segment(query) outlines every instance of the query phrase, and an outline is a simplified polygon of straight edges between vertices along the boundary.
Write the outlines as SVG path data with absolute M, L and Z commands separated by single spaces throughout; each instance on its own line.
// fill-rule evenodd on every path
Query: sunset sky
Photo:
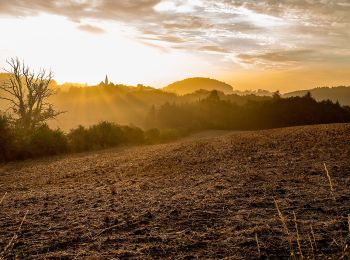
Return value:
M 35 68 L 46 67 L 53 69 L 57 82 L 75 82 L 95 84 L 104 79 L 106 73 L 114 83 L 135 84 L 140 83 L 157 87 L 165 86 L 173 81 L 195 76 L 210 77 L 225 81 L 237 89 L 262 89 L 287 91 L 322 86 L 350 85 L 350 0 L 264 0 L 258 1 L 208 0 L 60 0 L 0 0 L 0 67 L 5 67 L 5 59 L 17 56 Z

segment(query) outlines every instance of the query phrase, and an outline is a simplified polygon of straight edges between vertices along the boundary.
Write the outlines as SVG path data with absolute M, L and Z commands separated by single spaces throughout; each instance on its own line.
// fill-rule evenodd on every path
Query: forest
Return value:
M 277 92 L 271 99 L 258 101 L 250 100 L 241 105 L 231 101 L 221 99 L 217 91 L 212 91 L 208 97 L 199 101 L 180 105 L 167 103 L 163 105 L 158 109 L 152 109 L 147 119 L 149 125 L 161 128 L 183 128 L 193 130 L 217 129 L 226 130 L 256 130 L 291 126 L 334 123 L 350 122 L 350 107 L 346 106 L 341 106 L 338 102 L 334 102 L 327 100 L 318 102 L 313 98 L 309 92 L 305 95 L 301 97 L 296 97 L 282 98 Z

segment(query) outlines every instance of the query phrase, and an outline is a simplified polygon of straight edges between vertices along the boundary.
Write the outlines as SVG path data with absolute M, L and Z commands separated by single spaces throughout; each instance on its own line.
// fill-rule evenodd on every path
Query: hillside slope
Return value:
M 334 87 L 328 88 L 330 87 L 314 88 L 315 89 L 297 91 L 284 94 L 283 97 L 302 96 L 303 96 L 308 92 L 310 92 L 313 97 L 318 101 L 326 100 L 328 99 L 334 101 L 332 102 L 336 102 L 338 101 L 341 105 L 345 105 L 350 106 L 350 87 L 341 86 L 339 87 Z
M 189 78 L 179 81 L 173 83 L 162 89 L 165 91 L 175 93 L 179 95 L 183 95 L 188 94 L 195 92 L 199 90 L 208 90 L 206 91 L 216 90 L 229 94 L 233 93 L 233 87 L 223 82 L 213 79 L 197 77 L 198 78 Z
M 257 237 L 262 258 L 280 259 L 289 257 L 288 238 L 285 234 L 274 203 L 275 199 L 287 223 L 291 236 L 293 251 L 297 254 L 295 222 L 291 220 L 295 211 L 304 256 L 310 254 L 309 234 L 312 225 L 315 236 L 316 247 L 313 254 L 321 258 L 328 254 L 338 258 L 342 255 L 345 243 L 349 243 L 347 217 L 350 212 L 350 124 L 310 126 L 251 132 L 221 132 L 220 136 L 202 135 L 173 143 L 149 146 L 126 148 L 11 164 L 0 167 L 0 199 L 7 192 L 0 206 L 0 254 L 16 232 L 18 237 L 4 253 L 5 258 L 27 258 L 31 256 L 37 258 L 83 258 L 103 259 L 115 257 L 144 259 L 159 258 L 176 258 L 180 259 L 207 258 L 257 259 L 259 255 L 256 242 Z M 323 163 L 326 163 L 333 181 L 335 200 L 332 199 Z M 20 232 L 16 231 L 28 210 Z

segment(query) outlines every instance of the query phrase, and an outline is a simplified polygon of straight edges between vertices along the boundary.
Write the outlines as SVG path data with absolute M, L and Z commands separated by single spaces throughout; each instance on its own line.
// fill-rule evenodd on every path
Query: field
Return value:
M 322 259 L 327 255 L 337 259 L 350 257 L 350 250 L 347 246 L 350 241 L 350 124 L 310 126 L 247 132 L 209 132 L 167 144 L 123 148 L 8 164 L 0 167 L 0 258 L 61 258 L 120 259 L 137 258 L 142 259 L 161 258 L 174 259 L 219 258 L 242 259 L 287 258 L 293 253 L 297 258 L 306 257 Z

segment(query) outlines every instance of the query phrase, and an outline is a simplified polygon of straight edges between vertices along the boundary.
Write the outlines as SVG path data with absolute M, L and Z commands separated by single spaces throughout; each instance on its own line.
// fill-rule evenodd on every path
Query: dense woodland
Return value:
M 330 100 L 318 102 L 308 93 L 302 97 L 281 98 L 277 93 L 270 99 L 262 101 L 249 101 L 241 105 L 231 101 L 221 99 L 217 91 L 212 91 L 208 97 L 202 100 L 196 102 L 183 104 L 173 104 L 167 103 L 163 105 L 158 109 L 152 109 L 148 116 L 148 125 L 161 128 L 181 128 L 195 130 L 214 129 L 237 130 L 254 130 L 281 127 L 301 125 L 350 122 L 350 107 L 342 107 L 338 102 L 334 103 Z

